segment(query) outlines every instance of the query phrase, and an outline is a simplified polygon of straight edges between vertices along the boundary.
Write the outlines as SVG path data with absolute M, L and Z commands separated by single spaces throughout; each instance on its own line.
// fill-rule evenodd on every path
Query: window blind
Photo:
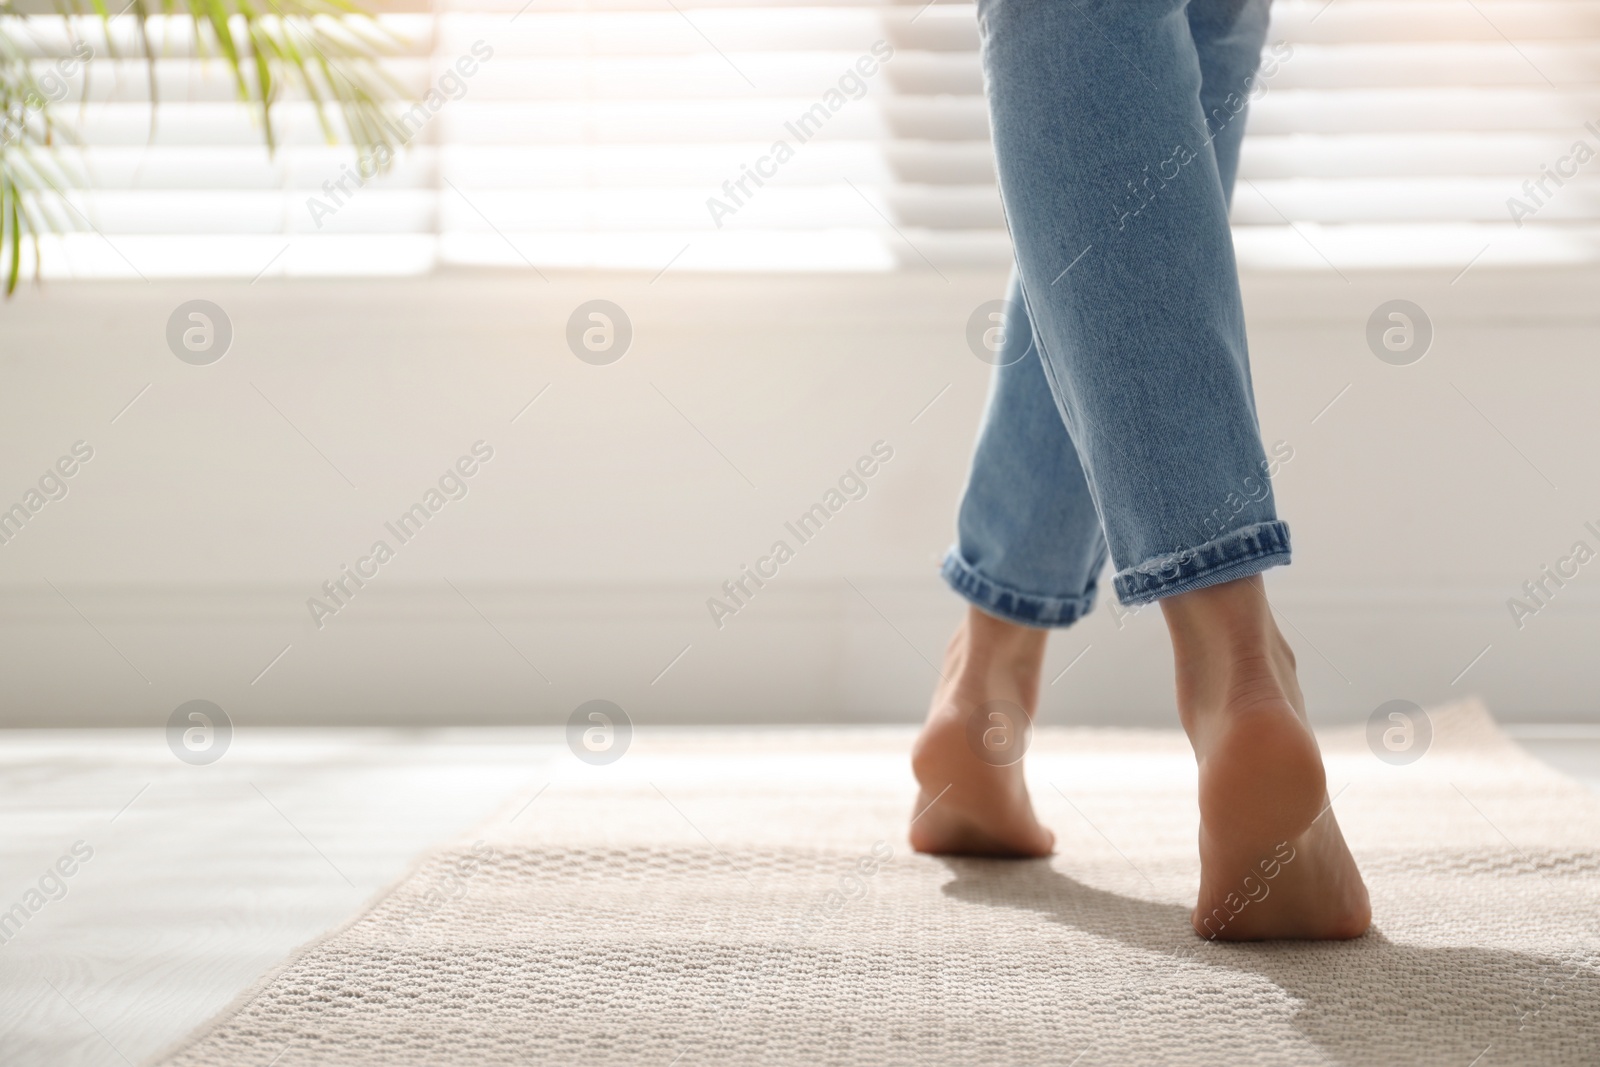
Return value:
M 439 0 L 430 7 L 382 6 L 381 24 L 405 43 L 386 65 L 406 89 L 393 167 L 380 175 L 346 146 L 327 145 L 309 103 L 290 95 L 275 108 L 280 148 L 266 153 L 257 114 L 238 102 L 225 64 L 202 55 L 184 21 L 154 18 L 156 110 L 152 116 L 149 68 L 130 57 L 132 21 L 116 19 L 109 40 L 97 20 L 33 21 L 18 36 L 31 51 L 36 77 L 70 69 L 76 37 L 94 54 L 62 77 L 58 112 L 82 132 L 82 145 L 63 156 L 88 182 L 71 194 L 76 231 L 42 241 L 43 274 L 54 277 L 416 275 L 449 268 L 797 271 L 941 270 L 1004 264 L 1010 258 L 995 186 L 971 5 L 763 0 Z M 1343 271 L 1379 267 L 1463 267 L 1470 261 L 1535 264 L 1596 262 L 1600 251 L 1600 0 L 1276 0 L 1267 50 L 1274 60 L 1257 83 L 1232 219 L 1243 266 Z

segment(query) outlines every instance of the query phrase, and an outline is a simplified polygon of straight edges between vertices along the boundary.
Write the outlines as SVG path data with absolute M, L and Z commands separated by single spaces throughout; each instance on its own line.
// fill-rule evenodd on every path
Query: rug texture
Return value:
M 1377 759 L 1360 730 L 1324 733 L 1335 810 L 1372 889 L 1375 929 L 1355 943 L 1236 945 L 1197 939 L 1186 919 L 1198 883 L 1194 760 L 1178 732 L 1039 729 L 1029 755 L 1029 781 L 1042 816 L 1059 834 L 1054 858 L 1022 862 L 940 859 L 911 853 L 903 836 L 913 802 L 905 730 L 798 730 L 636 735 L 632 750 L 611 766 L 592 767 L 564 754 L 552 776 L 461 842 L 429 857 L 350 925 L 303 949 L 221 1016 L 156 1061 L 168 1067 L 568 1064 L 842 1064 L 1322 1064 L 1555 1065 L 1600 1064 L 1600 798 L 1522 753 L 1477 705 L 1431 711 L 1433 741 L 1422 759 L 1397 767 Z

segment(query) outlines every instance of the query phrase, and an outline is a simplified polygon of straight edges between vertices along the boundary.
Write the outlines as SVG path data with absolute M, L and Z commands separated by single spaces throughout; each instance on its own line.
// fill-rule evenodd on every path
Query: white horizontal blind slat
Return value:
M 30 20 L 24 42 L 45 78 L 83 41 L 96 52 L 75 76 L 61 78 L 59 112 L 82 131 L 83 149 L 63 157 L 89 184 L 73 201 L 98 230 L 43 242 L 45 274 L 62 276 L 219 275 L 304 274 L 422 272 L 452 265 L 656 269 L 875 270 L 1006 263 L 1009 253 L 995 187 L 972 6 L 763 0 L 677 0 L 675 12 L 651 0 L 443 0 L 432 10 L 388 11 L 379 21 L 396 43 L 384 68 L 404 87 L 413 135 L 389 172 L 358 182 L 354 152 L 328 143 L 311 104 L 290 85 L 273 112 L 278 152 L 264 151 L 260 114 L 239 104 L 231 74 L 180 19 L 151 20 L 160 57 L 151 68 L 131 58 L 132 22 Z M 1512 204 L 1583 141 L 1600 152 L 1600 0 L 1277 0 L 1269 39 L 1281 52 L 1253 105 L 1233 217 L 1241 262 L 1300 269 L 1467 262 L 1489 242 L 1506 262 L 1582 262 L 1600 254 L 1600 185 L 1544 183 L 1536 212 L 1518 226 Z M 781 139 L 796 151 L 758 190 L 748 186 L 718 227 L 708 205 Z M 847 100 L 801 142 L 793 125 L 844 79 Z M 879 40 L 893 44 L 894 58 L 865 76 L 850 73 Z

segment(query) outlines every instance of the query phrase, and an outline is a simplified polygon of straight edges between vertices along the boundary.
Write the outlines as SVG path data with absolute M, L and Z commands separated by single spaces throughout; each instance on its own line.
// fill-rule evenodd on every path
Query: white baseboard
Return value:
M 923 582 L 856 578 L 772 584 L 738 614 L 715 627 L 703 602 L 713 590 L 693 583 L 543 586 L 433 581 L 370 587 L 318 630 L 305 606 L 306 590 L 287 585 L 177 587 L 15 586 L 0 591 L 0 667 L 8 681 L 0 726 L 155 726 L 186 699 L 211 699 L 242 725 L 455 725 L 559 723 L 585 699 L 610 698 L 643 723 L 824 722 L 911 722 L 920 718 L 961 603 L 932 576 Z M 1477 693 L 1505 722 L 1578 721 L 1593 707 L 1587 655 L 1600 633 L 1600 599 L 1579 596 L 1553 605 L 1519 632 L 1487 590 L 1298 590 L 1287 586 L 1274 597 L 1299 660 L 1310 707 L 1320 722 L 1358 721 L 1388 699 L 1405 698 L 1426 705 Z M 1170 655 L 1158 607 L 1127 615 L 1103 603 L 1091 617 L 1052 638 L 1044 685 L 1043 722 L 1164 727 L 1173 723 Z

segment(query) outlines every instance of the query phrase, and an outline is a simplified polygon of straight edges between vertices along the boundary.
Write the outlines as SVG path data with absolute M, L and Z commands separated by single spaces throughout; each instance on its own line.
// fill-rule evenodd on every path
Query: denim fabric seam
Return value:
M 1274 566 L 1288 564 L 1291 553 L 1289 529 L 1284 521 L 1274 520 L 1236 529 L 1203 544 L 1151 559 L 1117 573 L 1114 578 L 1116 593 L 1124 604 L 1144 603 L 1247 576 Z
M 961 557 L 957 547 L 952 547 L 944 558 L 940 573 L 949 586 L 959 595 L 987 613 L 1017 623 L 1038 628 L 1063 627 L 1071 625 L 1092 611 L 1098 587 L 1092 582 L 1083 594 L 1073 597 L 1047 596 L 1027 593 L 986 577 Z

